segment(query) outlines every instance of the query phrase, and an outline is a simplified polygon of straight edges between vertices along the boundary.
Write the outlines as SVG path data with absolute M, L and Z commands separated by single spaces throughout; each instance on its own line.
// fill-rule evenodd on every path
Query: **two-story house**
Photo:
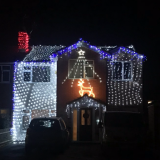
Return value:
M 143 111 L 142 74 L 143 61 L 146 57 L 137 53 L 132 49 L 125 47 L 108 46 L 100 47 L 94 46 L 80 39 L 78 42 L 68 47 L 60 46 L 33 46 L 29 54 L 27 54 L 23 61 L 15 62 L 14 69 L 14 82 L 13 89 L 14 93 L 13 102 L 13 127 L 12 131 L 13 135 L 13 141 L 23 141 L 25 136 L 27 127 L 32 118 L 39 117 L 45 117 L 60 116 L 65 120 L 67 125 L 71 127 L 71 137 L 72 141 L 99 141 L 99 136 L 98 123 L 102 118 L 102 113 L 107 110 L 120 110 Z

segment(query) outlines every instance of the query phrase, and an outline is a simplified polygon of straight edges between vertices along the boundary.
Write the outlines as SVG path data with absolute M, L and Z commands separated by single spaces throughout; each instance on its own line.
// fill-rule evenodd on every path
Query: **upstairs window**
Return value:
M 75 78 L 73 79 L 86 78 L 94 78 L 94 61 L 92 60 L 83 60 L 85 61 L 81 60 L 71 59 L 69 61 L 69 66 L 68 75 L 70 79 L 71 79 Z
M 10 66 L 6 65 L 1 65 L 0 68 L 0 82 L 3 83 L 9 83 L 10 81 Z
M 112 70 L 113 68 L 112 72 L 113 70 L 112 75 L 113 76 L 112 80 L 118 81 L 120 80 L 124 81 L 122 80 L 126 81 L 124 80 L 131 80 L 132 78 L 132 66 L 131 62 L 112 62 L 113 67 Z
M 50 82 L 50 66 L 31 66 L 33 67 L 29 66 L 24 66 L 24 82 L 29 82 L 27 83 L 32 82 Z

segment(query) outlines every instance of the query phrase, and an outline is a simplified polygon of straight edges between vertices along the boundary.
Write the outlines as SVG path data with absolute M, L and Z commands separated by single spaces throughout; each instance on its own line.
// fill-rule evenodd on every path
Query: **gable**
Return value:
M 142 61 L 141 60 L 143 61 L 146 60 L 146 56 L 143 55 L 136 52 L 125 47 L 119 47 L 110 51 L 111 55 L 111 60 L 114 61 L 127 61 L 138 60 Z
M 99 48 L 95 46 L 91 45 L 85 41 L 81 40 L 78 41 L 78 42 L 70 46 L 56 52 L 51 55 L 51 57 L 56 56 L 54 55 L 62 56 L 63 54 L 70 53 L 74 50 L 78 48 L 82 48 L 80 47 L 86 48 L 95 52 L 99 54 L 101 59 L 108 58 L 112 57 L 111 56 L 108 52 L 104 51 Z

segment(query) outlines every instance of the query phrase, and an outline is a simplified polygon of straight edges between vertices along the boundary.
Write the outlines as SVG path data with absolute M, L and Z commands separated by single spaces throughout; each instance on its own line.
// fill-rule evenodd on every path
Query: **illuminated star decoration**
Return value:
M 85 51 L 82 51 L 82 48 L 79 52 L 78 50 L 79 57 L 77 58 L 85 58 L 84 55 Z

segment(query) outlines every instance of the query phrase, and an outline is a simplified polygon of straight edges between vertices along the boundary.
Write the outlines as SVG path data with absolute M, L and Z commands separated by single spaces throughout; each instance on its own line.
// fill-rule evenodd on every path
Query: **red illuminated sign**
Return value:
M 18 49 L 22 51 L 27 52 L 29 51 L 29 34 L 28 36 L 27 32 L 18 32 Z

